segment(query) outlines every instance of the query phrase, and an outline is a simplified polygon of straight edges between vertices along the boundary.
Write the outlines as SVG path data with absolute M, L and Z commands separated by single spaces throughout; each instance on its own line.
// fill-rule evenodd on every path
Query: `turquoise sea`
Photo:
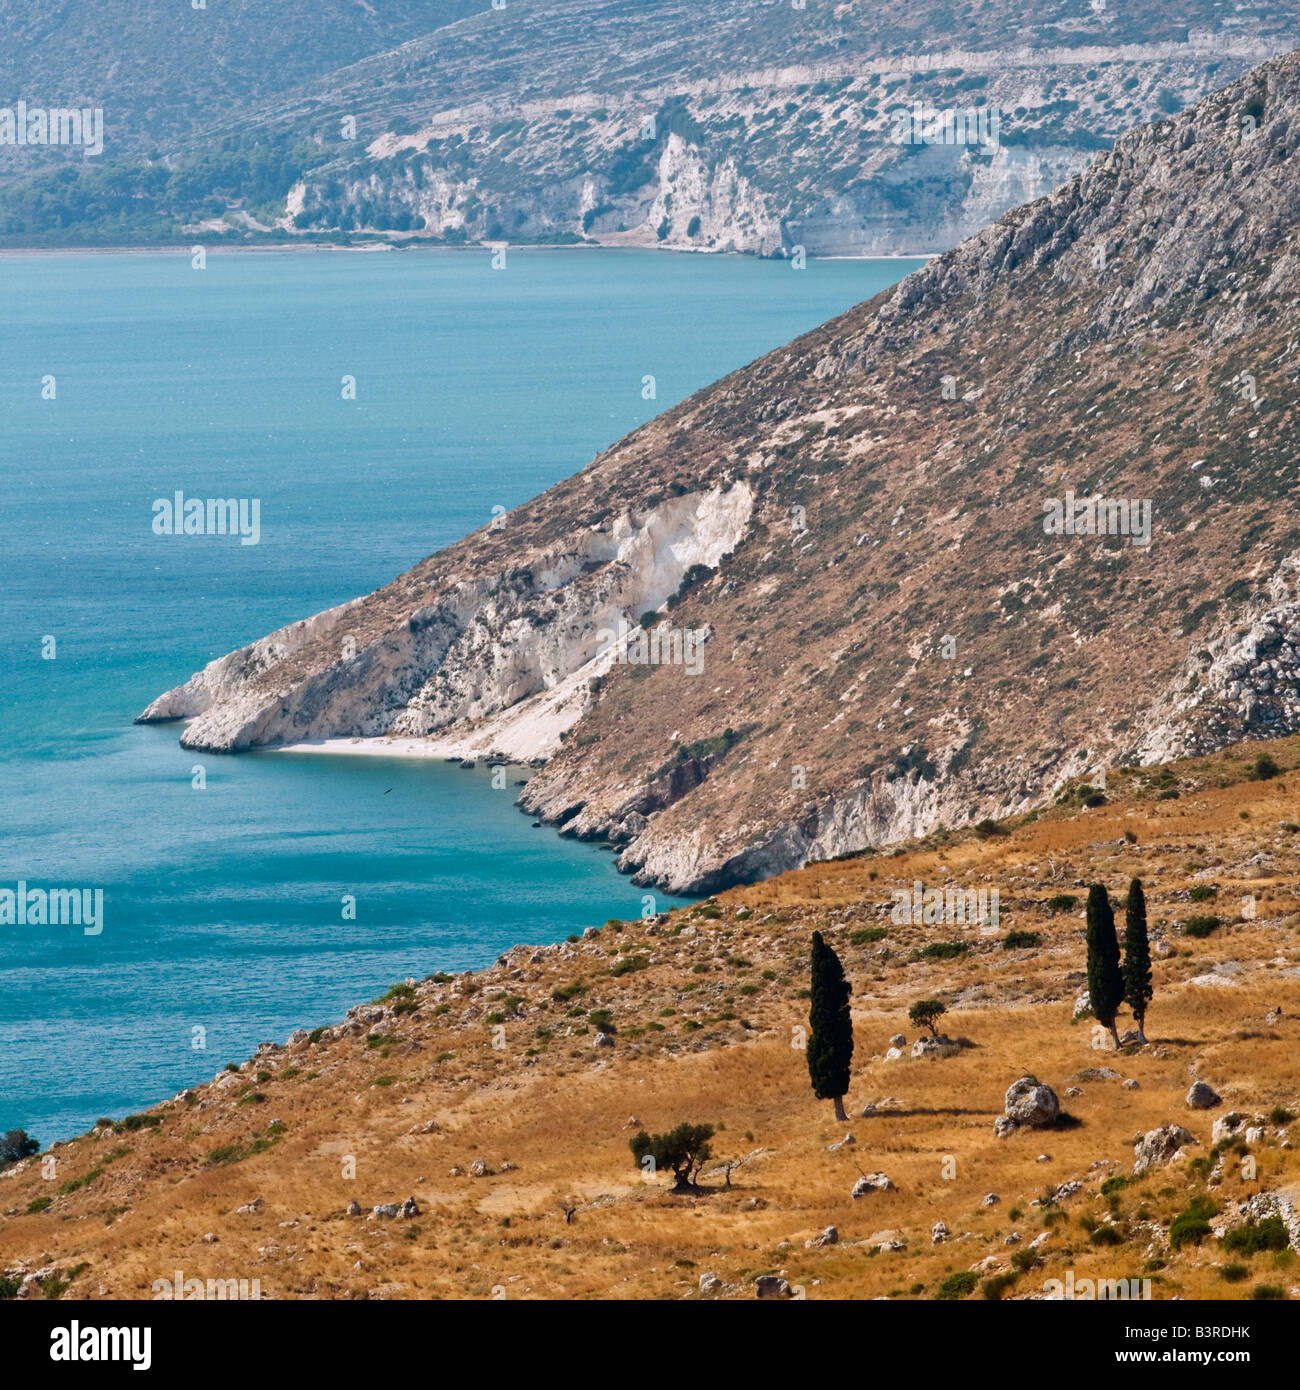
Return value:
M 230 758 L 184 753 L 177 726 L 134 727 L 130 721 L 154 697 L 210 660 L 285 623 L 379 586 L 411 564 L 576 470 L 623 433 L 712 380 L 896 281 L 919 262 L 812 261 L 800 272 L 783 263 L 653 252 L 510 251 L 506 269 L 493 271 L 487 253 L 213 254 L 199 271 L 187 254 L 0 256 L 0 885 L 102 888 L 105 929 L 93 938 L 72 927 L 0 925 L 0 1131 L 22 1126 L 45 1144 L 162 1099 L 299 1027 L 327 1023 L 404 976 L 484 965 L 512 943 L 549 941 L 608 918 L 640 915 L 643 893 L 613 869 L 611 854 L 532 827 L 487 775 L 434 762 L 261 753 Z M 151 503 L 180 489 L 190 496 L 260 498 L 261 542 L 155 536 Z M 206 788 L 191 785 L 196 761 L 206 768 Z M 343 377 L 355 377 L 356 399 L 342 399 Z M 655 377 L 656 399 L 642 399 L 643 377 Z

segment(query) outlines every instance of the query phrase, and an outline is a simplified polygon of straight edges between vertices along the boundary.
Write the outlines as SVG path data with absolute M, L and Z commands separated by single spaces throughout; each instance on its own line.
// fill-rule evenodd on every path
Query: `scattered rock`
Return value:
M 1076 998 L 1073 1009 L 1072 1020 L 1077 1021 L 1091 1014 L 1090 996 L 1088 991 L 1085 991 Z
M 1186 1097 L 1186 1103 L 1189 1108 L 1195 1110 L 1206 1110 L 1221 1104 L 1221 1098 L 1206 1082 L 1197 1080 L 1190 1088 Z
M 1222 1139 L 1232 1137 L 1247 1123 L 1249 1117 L 1240 1113 L 1233 1112 L 1214 1120 L 1212 1128 L 1212 1143 L 1216 1144 Z
M 1294 1193 L 1268 1191 L 1255 1194 L 1241 1205 L 1243 1214 L 1247 1219 L 1258 1221 L 1270 1216 L 1279 1216 L 1288 1232 L 1292 1248 L 1300 1248 L 1300 1206 Z
M 259 1196 L 251 1202 L 237 1208 L 237 1214 L 255 1214 L 260 1212 L 263 1208 L 264 1204 L 263 1199 Z
M 1140 1089 L 1139 1084 L 1136 1079 L 1128 1078 L 1121 1083 L 1123 1089 L 1134 1091 Z
M 788 1283 L 785 1279 L 775 1275 L 761 1275 L 756 1278 L 755 1283 L 756 1297 L 760 1299 L 785 1298 L 790 1297 L 790 1288 Z
M 476 1158 L 470 1163 L 468 1171 L 470 1176 L 475 1178 L 487 1176 L 488 1172 L 486 1162 L 481 1158 Z
M 722 1282 L 715 1272 L 704 1272 L 699 1279 L 699 1289 L 701 1293 L 714 1293 L 719 1291 L 723 1286 Z
M 1195 1137 L 1183 1127 L 1173 1124 L 1167 1124 L 1144 1134 L 1135 1146 L 1135 1160 L 1132 1176 L 1139 1176 L 1154 1167 L 1169 1163 L 1184 1146 L 1196 1144 Z
M 348 1216 L 360 1216 L 362 1213 L 362 1209 L 356 1200 L 350 1202 L 346 1210 Z
M 891 1036 L 890 1041 L 891 1047 L 900 1049 L 906 1047 L 906 1037 L 902 1033 Z
M 944 1222 L 941 1220 L 935 1223 L 931 1231 L 931 1239 L 933 1244 L 943 1243 L 947 1240 L 950 1233 L 948 1228 Z
M 838 1231 L 834 1226 L 828 1226 L 817 1236 L 805 1241 L 805 1248 L 819 1248 L 838 1244 L 840 1239 Z
M 1057 1121 L 1059 1114 L 1059 1101 L 1054 1091 L 1031 1075 L 1025 1075 L 1007 1089 L 1005 1097 L 1006 1117 L 1015 1124 L 1036 1128 L 1050 1127 Z
M 852 1133 L 848 1133 L 842 1139 L 827 1146 L 827 1152 L 835 1152 L 846 1147 L 851 1147 L 855 1145 L 856 1141 L 855 1137 Z
M 1004 1115 L 996 1118 L 994 1124 L 995 1135 L 999 1138 L 1007 1138 L 1016 1131 L 1017 1127 L 1014 1121 Z
M 597 1032 L 594 1036 L 592 1044 L 593 1048 L 599 1049 L 606 1048 L 613 1048 L 616 1044 L 613 1036 L 607 1033 L 601 1032 Z
M 851 1195 L 855 1199 L 876 1191 L 894 1190 L 895 1186 L 891 1179 L 881 1172 L 861 1176 L 854 1185 Z
M 982 1202 L 982 1206 L 989 1207 L 999 1204 L 1001 1198 L 998 1194 L 990 1192 L 983 1197 Z

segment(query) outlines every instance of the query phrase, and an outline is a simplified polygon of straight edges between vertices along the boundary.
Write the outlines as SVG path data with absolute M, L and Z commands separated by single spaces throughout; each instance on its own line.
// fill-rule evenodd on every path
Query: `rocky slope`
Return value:
M 579 17 L 541 8 L 506 26 L 490 15 L 455 27 L 465 46 L 454 54 L 442 40 L 424 56 L 440 79 L 436 96 L 420 82 L 420 60 L 407 55 L 412 87 L 393 101 L 394 78 L 381 57 L 312 90 L 317 105 L 292 108 L 328 141 L 329 119 L 360 111 L 363 128 L 383 131 L 358 154 L 343 150 L 291 189 L 281 226 L 300 235 L 347 230 L 450 241 L 583 239 L 608 244 L 787 255 L 798 245 L 813 255 L 942 252 L 1016 206 L 1051 191 L 1125 130 L 1187 104 L 1300 41 L 1296 17 L 1280 11 L 1266 28 L 1224 26 L 1216 13 L 1173 36 L 1152 7 L 1089 11 L 1063 28 L 1053 13 L 1026 18 L 1012 7 L 993 7 L 956 43 L 940 7 L 908 6 L 914 29 L 892 13 L 845 5 L 801 12 L 765 5 L 659 6 L 653 31 L 610 0 L 593 0 Z M 898 119 L 919 105 L 926 110 L 997 113 L 995 126 L 976 143 L 909 143 Z M 525 95 L 510 87 L 524 51 L 529 54 Z M 538 53 L 565 55 L 561 76 Z
M 142 719 L 190 718 L 186 746 L 222 750 L 330 737 L 413 736 L 446 753 L 545 760 L 520 797 L 524 808 L 572 834 L 616 841 L 623 869 L 678 889 L 705 889 L 1046 801 L 1073 774 L 1300 728 L 1296 419 L 1300 105 L 1300 56 L 1274 60 L 1191 111 L 1133 133 L 1050 196 L 1016 211 L 882 295 L 698 394 L 626 438 L 580 473 L 369 596 L 226 657 L 153 703 Z M 1070 497 L 1122 500 L 1139 535 L 1046 533 Z M 679 640 L 658 663 L 610 658 L 619 616 Z
M 340 67 L 383 52 L 489 6 L 490 0 L 405 0 L 399 5 L 356 4 L 353 0 L 280 0 L 271 8 L 257 0 L 227 0 L 203 6 L 164 0 L 119 0 L 111 6 L 86 5 L 74 0 L 48 0 L 36 7 L 21 0 L 0 0 L 0 105 L 11 106 L 21 98 L 31 107 L 92 106 L 104 109 L 107 156 L 155 151 L 219 116 L 257 105 Z M 0 177 L 20 175 L 43 162 L 59 162 L 67 153 L 57 147 L 0 145 Z

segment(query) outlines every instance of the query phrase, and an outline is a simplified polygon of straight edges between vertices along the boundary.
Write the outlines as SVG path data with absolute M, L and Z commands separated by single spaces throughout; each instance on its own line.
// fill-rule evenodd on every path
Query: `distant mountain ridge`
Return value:
M 45 0 L 37 6 L 22 0 L 0 0 L 0 106 L 24 99 L 30 104 L 50 106 L 94 104 L 105 108 L 110 146 L 119 153 L 165 150 L 179 137 L 231 115 L 238 108 L 393 46 L 488 7 L 491 0 L 377 0 L 364 4 L 349 0 L 215 0 L 196 9 L 188 0 L 118 0 L 112 5 L 83 4 L 73 0 Z M 0 165 L 7 176 L 22 172 L 20 167 Z
M 942 252 L 1011 208 L 1051 191 L 1125 130 L 1193 102 L 1263 60 L 1300 44 L 1300 4 L 1227 14 L 1212 0 L 1197 0 L 1175 20 L 1154 0 L 1098 9 L 1070 0 L 1030 8 L 1000 1 L 959 10 L 941 0 L 794 7 L 780 0 L 513 0 L 501 10 L 473 0 L 431 0 L 398 10 L 332 3 L 321 15 L 293 0 L 262 27 L 253 1 L 196 15 L 155 0 L 131 0 L 128 24 L 101 8 L 86 37 L 60 8 L 58 21 L 0 13 L 13 53 L 0 80 L 106 104 L 107 152 L 89 166 L 61 151 L 1 150 L 0 236 L 10 244 L 378 239 L 400 244 L 590 243 L 765 255 Z M 898 140 L 897 115 L 917 105 L 943 113 L 998 112 L 998 139 L 966 143 Z
M 1190 111 L 1133 132 L 1050 196 L 1018 209 L 885 293 L 702 391 L 628 436 L 578 474 L 368 596 L 284 630 L 216 662 L 149 706 L 142 719 L 192 718 L 185 746 L 221 751 L 326 738 L 403 736 L 450 756 L 500 756 L 545 762 L 520 797 L 523 808 L 573 835 L 614 841 L 621 866 L 644 882 L 701 890 L 1043 803 L 1086 771 L 1300 729 L 1300 524 L 1296 504 L 1300 179 L 1300 54 L 1271 61 Z M 1068 495 L 1150 506 L 1151 536 L 1064 534 L 1048 525 Z M 703 642 L 702 675 L 678 661 L 610 660 L 619 620 Z

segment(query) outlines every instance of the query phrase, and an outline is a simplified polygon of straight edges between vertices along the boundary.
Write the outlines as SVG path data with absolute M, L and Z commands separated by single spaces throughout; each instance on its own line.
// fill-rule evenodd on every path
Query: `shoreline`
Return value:
M 528 762 L 498 755 L 465 742 L 407 737 L 375 737 L 345 736 L 260 747 L 247 751 L 266 754 L 293 753 L 320 756 L 350 756 L 392 757 L 419 761 L 433 759 L 448 762 L 488 762 L 511 768 L 537 770 L 544 761 Z
M 620 251 L 698 255 L 785 262 L 787 257 L 761 257 L 750 252 L 712 251 L 689 248 L 619 245 L 615 244 L 475 243 L 459 246 L 380 242 L 351 245 L 322 242 L 286 244 L 269 242 L 255 245 L 204 245 L 205 254 L 315 254 L 338 253 L 380 254 L 399 250 L 453 254 L 480 253 L 504 246 L 508 251 L 585 252 Z M 203 244 L 200 236 L 190 242 L 172 244 L 48 247 L 0 247 L 0 259 L 12 257 L 104 256 L 117 255 L 190 257 L 196 245 Z M 852 261 L 933 260 L 946 253 L 933 251 L 892 251 L 878 254 L 809 254 L 809 260 Z

